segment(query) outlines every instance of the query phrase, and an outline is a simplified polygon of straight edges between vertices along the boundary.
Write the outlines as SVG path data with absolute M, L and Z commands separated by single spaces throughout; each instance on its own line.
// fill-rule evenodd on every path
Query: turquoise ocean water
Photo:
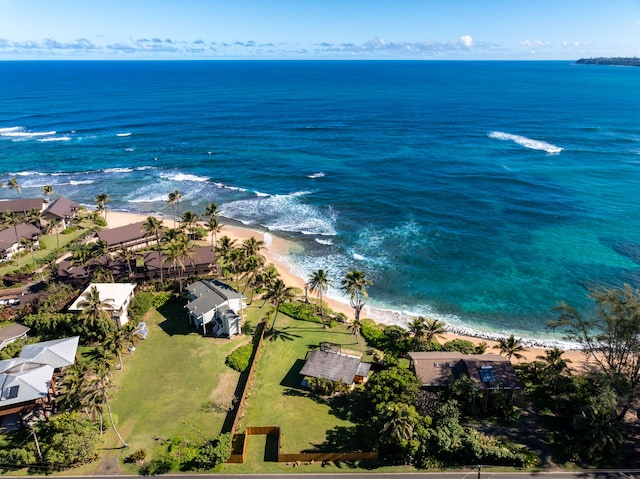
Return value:
M 575 65 L 570 62 L 260 62 L 0 62 L 0 181 L 16 175 L 25 196 L 41 195 L 41 186 L 51 184 L 55 192 L 91 205 L 96 194 L 107 192 L 113 209 L 171 214 L 166 195 L 177 188 L 185 197 L 181 206 L 199 213 L 207 202 L 217 202 L 225 216 L 296 241 L 298 245 L 287 259 L 301 276 L 323 267 L 334 280 L 334 297 L 341 278 L 349 268 L 364 269 L 372 280 L 369 316 L 403 321 L 399 312 L 440 315 L 457 328 L 538 338 L 552 337 L 545 326 L 559 300 L 588 309 L 587 288 L 597 284 L 640 283 L 640 69 Z M 0 198 L 14 198 L 16 192 L 1 188 Z

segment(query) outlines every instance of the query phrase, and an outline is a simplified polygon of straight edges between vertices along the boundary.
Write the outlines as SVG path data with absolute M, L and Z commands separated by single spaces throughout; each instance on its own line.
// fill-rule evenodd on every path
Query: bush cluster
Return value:
M 231 352 L 226 358 L 226 364 L 233 369 L 237 371 L 242 373 L 249 367 L 250 361 L 253 351 L 253 344 L 249 343 L 238 348 Z

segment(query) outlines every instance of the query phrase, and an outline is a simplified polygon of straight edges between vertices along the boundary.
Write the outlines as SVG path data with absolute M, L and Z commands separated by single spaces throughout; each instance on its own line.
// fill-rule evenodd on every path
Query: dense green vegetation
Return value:
M 597 58 L 583 58 L 576 61 L 577 64 L 602 65 L 617 66 L 640 66 L 640 58 L 634 57 L 599 57 Z

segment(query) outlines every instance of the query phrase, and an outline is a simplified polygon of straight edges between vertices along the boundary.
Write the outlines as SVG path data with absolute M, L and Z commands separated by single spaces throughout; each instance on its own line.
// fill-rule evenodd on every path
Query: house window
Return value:
M 484 383 L 492 383 L 497 381 L 497 379 L 495 371 L 492 366 L 482 366 L 479 371 L 481 380 Z
M 18 395 L 19 386 L 13 386 L 6 388 L 2 389 L 2 393 L 0 396 L 0 400 L 4 400 L 13 399 L 17 397 Z

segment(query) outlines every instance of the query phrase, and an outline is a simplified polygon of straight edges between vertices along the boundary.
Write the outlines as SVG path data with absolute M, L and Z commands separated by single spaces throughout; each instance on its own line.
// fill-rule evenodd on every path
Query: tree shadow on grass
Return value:
M 284 341 L 293 341 L 296 339 L 302 338 L 302 336 L 293 333 L 289 331 L 290 327 L 286 327 L 281 329 L 269 330 L 270 331 L 264 335 L 271 341 L 279 340 Z
M 170 336 L 179 335 L 186 335 L 194 333 L 194 328 L 189 323 L 186 311 L 185 311 L 183 302 L 179 301 L 172 301 L 165 304 L 156 310 L 166 319 L 159 323 L 159 327 Z
M 302 453 L 313 452 L 349 452 L 365 450 L 364 446 L 365 442 L 364 429 L 358 425 L 352 426 L 337 426 L 327 432 L 326 438 L 324 442 L 320 444 L 312 444 L 313 449 L 303 450 Z

